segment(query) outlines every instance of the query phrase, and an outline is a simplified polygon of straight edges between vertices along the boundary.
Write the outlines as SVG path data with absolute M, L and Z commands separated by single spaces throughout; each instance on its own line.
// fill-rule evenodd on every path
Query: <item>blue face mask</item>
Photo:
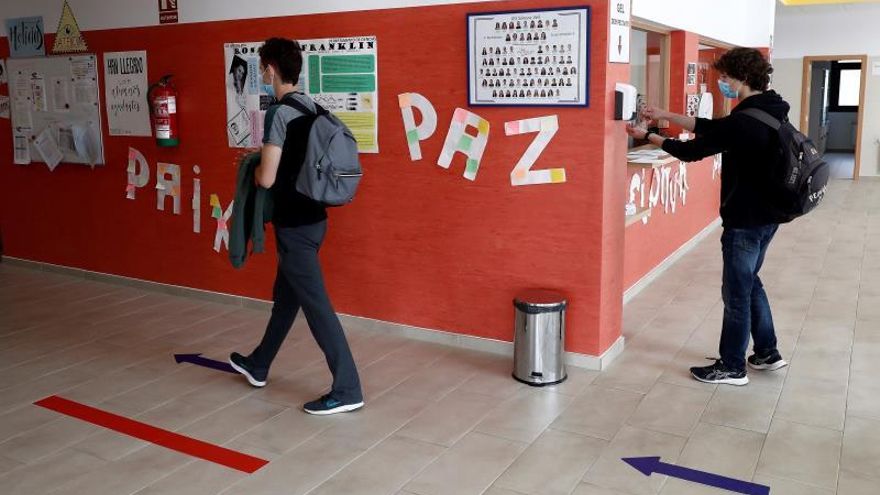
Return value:
M 274 97 L 274 89 L 273 85 L 263 83 L 262 86 L 262 92 L 270 96 Z
M 721 92 L 724 97 L 728 98 L 733 99 L 738 97 L 738 91 L 734 90 L 729 83 L 718 79 L 718 85 Z

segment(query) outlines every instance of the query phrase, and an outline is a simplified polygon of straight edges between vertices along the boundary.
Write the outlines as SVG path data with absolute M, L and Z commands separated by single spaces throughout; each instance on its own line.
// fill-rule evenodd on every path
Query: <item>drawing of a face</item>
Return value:
M 240 95 L 244 93 L 247 77 L 248 70 L 247 63 L 244 59 L 236 55 L 233 58 L 229 72 L 231 74 L 232 78 L 233 87 L 236 93 Z

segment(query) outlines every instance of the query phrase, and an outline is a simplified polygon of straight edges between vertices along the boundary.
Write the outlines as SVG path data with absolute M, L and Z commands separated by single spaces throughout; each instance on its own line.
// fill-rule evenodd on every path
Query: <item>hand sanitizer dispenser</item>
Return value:
M 631 120 L 635 118 L 637 99 L 637 90 L 633 85 L 622 83 L 616 83 L 615 90 L 615 120 Z

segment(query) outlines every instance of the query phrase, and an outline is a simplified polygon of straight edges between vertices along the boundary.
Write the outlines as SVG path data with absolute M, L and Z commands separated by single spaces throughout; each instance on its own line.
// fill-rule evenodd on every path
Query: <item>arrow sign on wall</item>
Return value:
M 648 477 L 653 473 L 660 474 L 730 491 L 736 493 L 750 495 L 770 495 L 769 487 L 687 468 L 661 462 L 659 457 L 637 457 L 633 458 L 622 458 L 622 460 Z
M 185 362 L 226 372 L 236 374 L 237 373 L 228 363 L 201 357 L 201 354 L 174 354 L 175 362 L 180 363 Z

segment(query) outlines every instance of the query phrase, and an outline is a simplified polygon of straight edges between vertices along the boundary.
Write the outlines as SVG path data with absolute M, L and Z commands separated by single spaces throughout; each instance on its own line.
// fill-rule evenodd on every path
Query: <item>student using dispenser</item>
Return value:
M 646 139 L 682 161 L 694 161 L 723 152 L 720 216 L 723 222 L 723 233 L 721 238 L 723 263 L 722 294 L 724 312 L 719 349 L 720 357 L 712 365 L 690 368 L 692 376 L 701 382 L 740 385 L 748 384 L 746 366 L 759 370 L 776 370 L 787 365 L 777 349 L 777 341 L 769 302 L 758 273 L 779 223 L 787 221 L 773 205 L 777 198 L 772 191 L 772 170 L 779 165 L 781 154 L 777 131 L 743 111 L 750 108 L 763 110 L 779 121 L 786 121 L 790 106 L 774 91 L 768 89 L 772 67 L 758 50 L 747 48 L 737 48 L 729 51 L 715 62 L 715 68 L 722 74 L 718 84 L 723 95 L 728 98 L 739 98 L 740 102 L 727 117 L 714 120 L 684 116 L 649 107 L 643 114 L 653 120 L 668 120 L 696 134 L 696 138 L 685 142 L 666 138 L 654 132 L 629 126 L 626 132 L 637 139 Z M 746 359 L 750 334 L 753 341 L 753 354 Z

